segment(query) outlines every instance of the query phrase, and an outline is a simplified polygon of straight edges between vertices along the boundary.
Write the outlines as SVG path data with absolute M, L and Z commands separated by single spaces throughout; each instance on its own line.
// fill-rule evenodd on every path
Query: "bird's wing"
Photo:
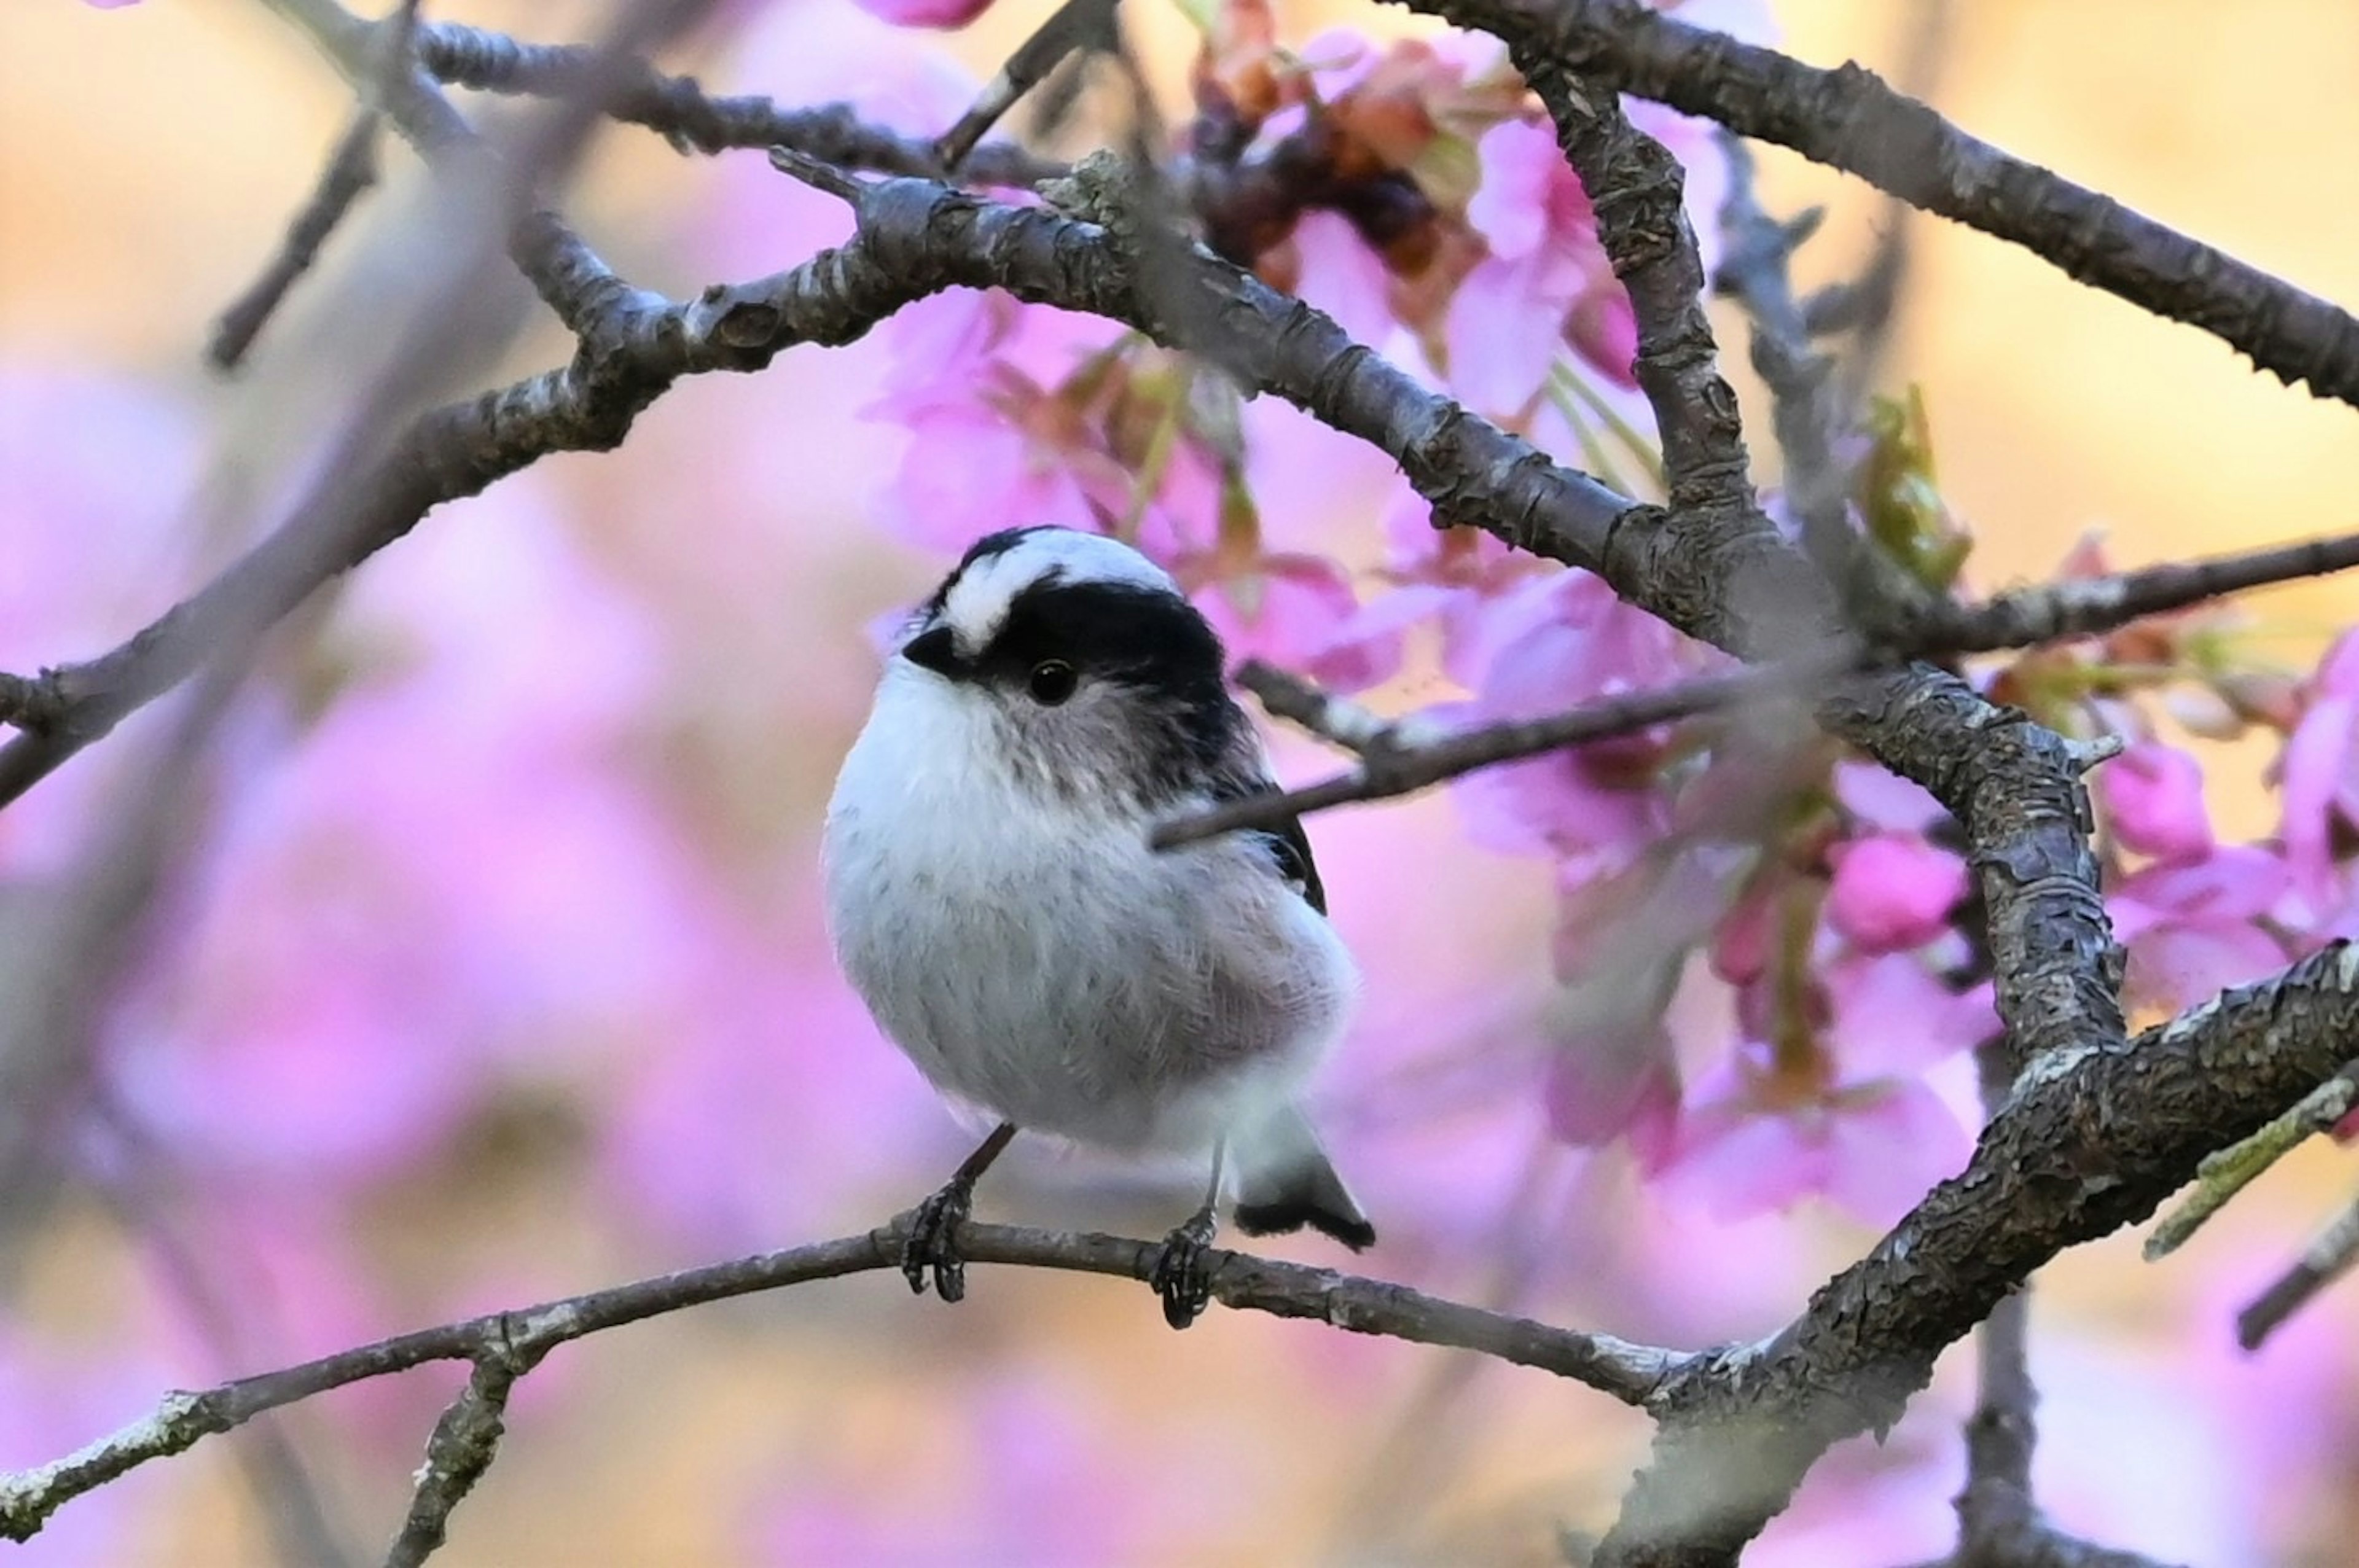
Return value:
M 1275 870 L 1297 893 L 1323 916 L 1327 912 L 1325 890 L 1317 868 L 1310 839 L 1299 817 L 1289 816 L 1268 829 L 1241 829 L 1244 836 L 1266 845 Z M 1236 772 L 1214 787 L 1213 804 L 1279 793 L 1279 788 L 1264 769 Z

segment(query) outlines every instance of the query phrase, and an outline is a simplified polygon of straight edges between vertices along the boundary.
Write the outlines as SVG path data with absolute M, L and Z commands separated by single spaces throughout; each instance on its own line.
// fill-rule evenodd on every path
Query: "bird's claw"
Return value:
M 900 1269 L 914 1293 L 924 1294 L 929 1269 L 936 1292 L 945 1303 L 957 1303 L 965 1294 L 964 1262 L 955 1246 L 956 1228 L 971 1215 L 972 1186 L 954 1181 L 925 1200 L 915 1211 L 901 1251 Z
M 1168 1235 L 1147 1280 L 1161 1299 L 1166 1320 L 1174 1330 L 1188 1328 L 1201 1313 L 1212 1298 L 1212 1272 L 1203 1256 L 1215 1234 L 1215 1214 L 1209 1207 L 1200 1211 Z

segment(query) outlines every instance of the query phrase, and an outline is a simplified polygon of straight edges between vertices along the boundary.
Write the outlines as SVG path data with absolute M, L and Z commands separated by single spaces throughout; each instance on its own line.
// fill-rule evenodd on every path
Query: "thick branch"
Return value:
M 0 672 L 0 724 L 31 731 L 46 730 L 57 725 L 65 714 L 66 702 L 54 672 L 46 671 L 35 676 L 22 676 Z
M 2359 405 L 2359 321 L 2339 308 L 2075 183 L 1973 137 L 1854 63 L 1827 70 L 1677 21 L 1636 0 L 1400 0 L 1404 4 L 1547 54 L 1571 71 L 1722 124 L 1740 135 L 1777 144 L 1848 172 L 1917 206 L 2027 248 L 2076 278 L 2160 317 L 2209 331 L 2288 383 L 2305 382 L 2320 395 Z
M 258 1414 L 351 1383 L 405 1371 L 433 1361 L 464 1359 L 522 1371 L 560 1344 L 645 1319 L 732 1297 L 863 1272 L 899 1270 L 906 1217 L 893 1225 L 855 1236 L 652 1278 L 514 1312 L 494 1314 L 398 1336 L 205 1390 L 168 1394 L 154 1412 L 73 1454 L 36 1469 L 0 1476 L 0 1538 L 28 1540 L 60 1506 L 152 1459 L 177 1454 Z M 1233 1308 L 1319 1321 L 1353 1332 L 1468 1350 L 1553 1373 L 1641 1406 L 1681 1362 L 1673 1353 L 1599 1335 L 1582 1334 L 1427 1295 L 1408 1287 L 1216 1249 L 1208 1253 L 1214 1299 Z M 969 1223 L 959 1227 L 959 1250 L 971 1262 L 1006 1264 L 1148 1280 L 1161 1253 L 1160 1242 Z M 482 1416 L 459 1414 L 463 1397 L 444 1423 L 481 1428 Z
M 1967 1170 L 1941 1184 L 1860 1261 L 1821 1288 L 1799 1320 L 1769 1341 L 1693 1360 L 1671 1378 L 1655 1406 L 1664 1422 L 1654 1462 L 1640 1476 L 1602 1561 L 1653 1567 L 1724 1563 L 1783 1506 L 1809 1466 L 1835 1441 L 1888 1426 L 1930 1375 L 1935 1357 L 1991 1314 L 2013 1289 L 2061 1250 L 2143 1218 L 2190 1177 L 2206 1153 L 2260 1126 L 2338 1069 L 2359 1022 L 2359 949 L 2339 943 L 2267 981 L 2232 990 L 2119 1048 L 2066 1054 L 2034 1067 L 1984 1130 Z
M 2118 1045 L 2125 1030 L 2117 998 L 2120 959 L 2098 891 L 2098 870 L 2090 846 L 2091 809 L 2078 776 L 2090 756 L 2017 711 L 1996 708 L 1956 678 L 1919 666 L 1842 682 L 1820 711 L 1822 723 L 1935 795 L 1964 826 L 1986 908 L 1999 1010 L 2018 1065 L 2049 1051 Z M 1630 295 L 1638 327 L 1638 373 L 1662 426 L 1674 496 L 1686 498 L 1657 537 L 1656 599 L 1631 595 L 1660 614 L 1669 558 L 1715 563 L 1699 589 L 1726 603 L 1749 650 L 1812 636 L 1830 643 L 1824 587 L 1788 569 L 1765 573 L 1765 565 L 1790 557 L 1751 496 L 1734 395 L 1712 364 L 1712 339 L 1698 297 L 1703 276 L 1680 208 L 1677 161 L 1627 122 L 1611 95 L 1582 84 L 1538 34 L 1509 32 L 1510 51 L 1558 124 L 1560 142 L 1597 210 L 1601 243 Z M 1814 403 L 1791 410 L 1787 422 L 1806 462 L 1819 463 L 1831 441 L 1826 406 Z M 1799 323 L 1774 310 L 1756 317 L 1756 332 L 1773 336 Z M 1781 357 L 1799 361 L 1806 345 L 1779 343 Z
M 14 798 L 135 709 L 179 684 L 212 656 L 223 629 L 246 612 L 275 620 L 331 578 L 406 534 L 431 507 L 480 492 L 495 481 L 558 450 L 611 450 L 640 412 L 681 375 L 722 370 L 755 371 L 794 343 L 853 341 L 908 300 L 944 287 L 951 280 L 924 259 L 921 237 L 933 211 L 924 203 L 897 210 L 906 225 L 887 222 L 879 240 L 861 239 L 784 274 L 736 287 L 714 287 L 692 302 L 646 306 L 635 291 L 571 365 L 417 416 L 360 483 L 361 502 L 332 555 L 321 552 L 317 511 L 302 509 L 193 596 L 109 654 L 47 673 L 37 685 L 55 697 L 35 705 L 43 725 L 0 748 L 0 803 Z M 972 214 L 960 238 L 1047 271 L 1067 224 L 1043 214 L 995 206 Z

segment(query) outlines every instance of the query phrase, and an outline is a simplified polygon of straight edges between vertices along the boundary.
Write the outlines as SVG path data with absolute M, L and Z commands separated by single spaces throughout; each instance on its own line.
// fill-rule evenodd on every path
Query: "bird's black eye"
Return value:
M 1045 706 L 1059 706 L 1073 695 L 1078 684 L 1078 674 L 1073 665 L 1062 660 L 1049 659 L 1037 664 L 1030 672 L 1028 687 L 1032 698 Z

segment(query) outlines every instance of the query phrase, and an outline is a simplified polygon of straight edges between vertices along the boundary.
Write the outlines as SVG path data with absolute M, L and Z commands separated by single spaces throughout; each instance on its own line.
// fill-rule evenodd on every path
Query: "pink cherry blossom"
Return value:
M 1293 253 L 1293 294 L 1333 318 L 1356 341 L 1381 348 L 1396 330 L 1389 297 L 1389 276 L 1381 256 L 1367 244 L 1347 219 L 1335 212 L 1315 210 L 1301 214 L 1288 242 Z
M 1673 1148 L 1681 1097 L 1669 1033 L 1660 1019 L 1647 1019 L 1629 1025 L 1586 1030 L 1554 1039 L 1542 1095 L 1551 1131 L 1561 1141 L 1579 1147 L 1596 1147 L 1627 1136 L 1643 1165 L 1657 1165 Z
M 2283 817 L 2282 835 L 2288 862 L 2298 886 L 2314 901 L 2326 901 L 2334 880 L 2332 840 L 2335 826 L 2359 824 L 2359 633 L 2348 633 L 2330 649 L 2305 694 L 2304 709 L 2287 743 L 2280 765 Z
M 1724 1220 L 1786 1207 L 1818 1194 L 1871 1225 L 1889 1224 L 1935 1181 L 1962 1166 L 1971 1142 L 1958 1111 L 1924 1076 L 1997 1030 L 1988 983 L 1958 993 L 1911 954 L 1837 957 L 1824 966 L 1802 1012 L 1821 1023 L 1814 1039 L 1774 1051 L 1765 1039 L 1798 1025 L 1772 990 L 1776 971 L 1764 971 L 1737 993 L 1743 1043 L 1704 1073 L 1687 1098 L 1673 1145 L 1651 1168 L 1668 1193 Z
M 856 0 L 863 9 L 895 26 L 950 30 L 963 26 L 990 7 L 991 0 Z
M 1834 871 L 1826 904 L 1827 918 L 1837 932 L 1867 952 L 1891 952 L 1919 946 L 1940 935 L 1968 891 L 1968 871 L 1961 857 L 1909 834 L 1877 833 L 1832 846 Z
M 1221 636 L 1233 661 L 1254 656 L 1304 674 L 1337 691 L 1354 692 L 1384 682 L 1399 667 L 1400 638 L 1397 633 L 1387 636 L 1356 621 L 1360 607 L 1346 574 L 1332 561 L 1312 555 L 1266 553 L 1209 581 L 1200 581 L 1187 561 L 1178 563 L 1179 577 Z
M 1483 180 L 1468 207 L 1468 218 L 1489 240 L 1492 254 L 1465 277 L 1453 298 L 1447 327 L 1451 385 L 1471 405 L 1512 418 L 1537 396 L 1577 317 L 1584 324 L 1574 344 L 1602 373 L 1625 385 L 1633 385 L 1629 353 L 1636 341 L 1629 304 L 1598 241 L 1589 200 L 1546 125 L 1534 121 L 1510 120 L 1490 129 L 1478 146 Z
M 1874 763 L 1845 760 L 1835 765 L 1833 782 L 1837 799 L 1848 813 L 1874 829 L 1897 834 L 1922 834 L 1947 816 L 1946 811 L 1930 793 L 1912 781 L 1902 778 Z
M 2129 849 L 2174 864 L 2199 859 L 2212 849 L 2213 834 L 2202 795 L 2202 769 L 2197 759 L 2182 750 L 2155 741 L 2141 741 L 2104 765 L 2097 773 L 2097 794 L 2114 832 Z
M 2288 956 L 2278 940 L 2256 922 L 2294 891 L 2288 863 L 2276 853 L 2257 847 L 2223 846 L 2200 860 L 2156 865 L 2125 879 L 2108 892 L 2108 910 L 2129 956 L 2124 992 L 2133 1007 L 2175 1011 L 2209 999 L 2223 987 L 2247 982 L 2282 967 Z
M 1919 1080 L 1879 1078 L 1793 1097 L 1774 1093 L 1755 1047 L 1724 1065 L 1698 1085 L 1685 1108 L 1678 1147 L 1656 1177 L 1669 1196 L 1695 1204 L 1723 1221 L 1789 1206 L 1807 1195 L 1820 1195 L 1869 1226 L 1886 1227 L 1911 1207 L 1935 1182 L 1962 1167 L 1973 1141 L 1943 1098 Z
M 1043 448 L 1011 411 L 954 395 L 898 402 L 895 409 L 910 439 L 906 453 L 882 500 L 881 520 L 893 533 L 913 543 L 947 553 L 995 530 L 1025 522 L 1094 529 L 1096 518 L 1084 486 L 1060 454 Z
M 1451 386 L 1470 404 L 1500 417 L 1517 418 L 1542 392 L 1547 373 L 1565 346 L 1614 387 L 1633 388 L 1636 325 L 1630 303 L 1599 241 L 1593 206 L 1544 119 L 1511 119 L 1490 127 L 1476 147 L 1481 177 L 1465 215 L 1488 243 L 1490 254 L 1465 277 L 1452 297 L 1445 330 Z M 1708 124 L 1650 103 L 1631 102 L 1625 105 L 1635 126 L 1658 139 L 1685 167 L 1684 206 L 1707 274 L 1718 264 L 1721 208 L 1726 190 L 1726 166 Z M 1773 32 L 1764 5 L 1692 5 L 1679 11 L 1743 38 L 1764 38 Z M 1643 407 L 1632 406 L 1633 420 L 1646 421 Z
M 1385 574 L 1398 586 L 1392 594 L 1372 600 L 1367 612 L 1393 631 L 1430 619 L 1439 620 L 1442 635 L 1442 666 L 1449 677 L 1468 688 L 1479 686 L 1503 636 L 1514 633 L 1513 618 L 1493 615 L 1495 606 L 1526 583 L 1553 575 L 1529 557 L 1518 555 L 1494 536 L 1472 527 L 1435 527 L 1431 504 L 1403 484 L 1382 514 L 1386 545 Z
M 1989 980 L 1959 991 L 1938 977 L 1915 955 L 1894 953 L 1873 957 L 1853 956 L 1837 958 L 1822 966 L 1831 1014 L 1823 1038 L 1847 1083 L 1880 1077 L 1914 1078 L 1996 1033 L 2000 1028 Z
M 1530 719 L 1574 706 L 1583 700 L 1661 684 L 1697 665 L 1706 655 L 1656 619 L 1627 607 L 1591 573 L 1569 570 L 1532 581 L 1497 607 L 1493 615 L 1500 635 L 1476 701 L 1459 715 L 1470 721 Z M 1655 775 L 1657 738 L 1642 735 L 1549 754 L 1471 774 L 1453 785 L 1476 841 L 1510 852 L 1576 856 L 1601 871 L 1622 864 L 1668 823 L 1671 800 Z

